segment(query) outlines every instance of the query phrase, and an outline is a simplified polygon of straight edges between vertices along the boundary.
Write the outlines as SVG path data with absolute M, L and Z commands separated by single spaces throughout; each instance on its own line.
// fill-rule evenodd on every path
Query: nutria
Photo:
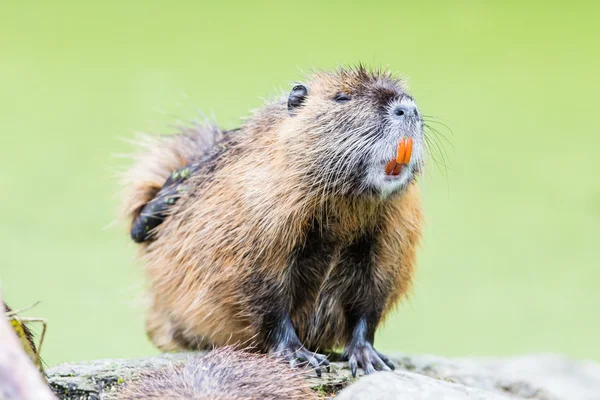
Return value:
M 423 120 L 403 81 L 386 71 L 374 71 L 361 67 L 314 73 L 284 96 L 267 102 L 235 130 L 225 131 L 213 125 L 195 125 L 171 136 L 145 138 L 132 168 L 127 172 L 125 206 L 133 239 L 138 242 L 147 273 L 152 304 L 146 325 L 151 340 L 162 350 L 200 349 L 231 344 L 252 345 L 261 352 L 280 354 L 292 363 L 309 363 L 321 374 L 321 365 L 329 365 L 323 353 L 342 345 L 354 375 L 358 365 L 367 373 L 394 368 L 388 358 L 373 348 L 375 331 L 389 312 L 410 289 L 422 223 L 421 203 L 417 179 L 424 164 Z M 412 149 L 407 163 L 386 168 L 396 158 L 399 142 L 410 138 Z

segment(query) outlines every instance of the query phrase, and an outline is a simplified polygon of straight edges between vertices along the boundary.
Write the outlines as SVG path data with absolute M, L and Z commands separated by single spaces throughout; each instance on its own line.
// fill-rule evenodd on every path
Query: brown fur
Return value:
M 129 383 L 111 398 L 121 400 L 147 399 L 152 400 L 246 400 L 273 399 L 318 399 L 317 395 L 310 388 L 304 376 L 305 372 L 290 369 L 287 364 L 271 357 L 240 351 L 235 351 L 230 347 L 223 347 L 203 356 L 194 355 L 182 364 L 174 364 L 162 370 L 152 373 L 148 373 Z
M 192 190 L 175 206 L 171 215 L 156 230 L 156 239 L 141 247 L 141 256 L 145 264 L 153 303 L 147 322 L 148 333 L 155 345 L 164 350 L 253 343 L 263 351 L 265 334 L 257 322 L 261 313 L 260 298 L 268 305 L 272 294 L 264 292 L 264 281 L 281 296 L 288 296 L 292 290 L 302 290 L 303 302 L 290 314 L 301 341 L 311 350 L 324 350 L 347 344 L 351 333 L 342 308 L 350 292 L 357 304 L 376 300 L 384 304 L 381 321 L 411 286 L 422 217 L 418 185 L 413 181 L 400 193 L 384 198 L 376 196 L 351 196 L 342 188 L 327 186 L 326 176 L 311 174 L 318 159 L 315 151 L 329 144 L 315 131 L 335 128 L 330 125 L 348 121 L 359 124 L 368 112 L 356 106 L 340 112 L 329 99 L 338 91 L 356 92 L 369 85 L 402 87 L 400 82 L 383 73 L 370 73 L 363 69 L 317 74 L 310 79 L 311 100 L 298 117 L 290 118 L 283 98 L 266 105 L 247 120 L 218 161 L 214 173 L 191 177 Z M 214 127 L 197 127 L 180 135 L 149 140 L 128 177 L 130 192 L 124 203 L 130 219 L 135 219 L 141 206 L 154 196 L 171 172 L 184 166 L 207 150 L 198 144 L 222 139 L 221 131 Z M 333 255 L 326 276 L 316 287 L 290 288 L 288 266 L 291 254 L 303 244 L 314 222 L 332 239 Z M 367 277 L 343 267 L 348 256 L 344 249 L 369 232 L 375 232 L 375 271 Z M 319 117 L 329 113 L 340 118 L 320 122 Z M 369 279 L 369 288 L 356 284 Z

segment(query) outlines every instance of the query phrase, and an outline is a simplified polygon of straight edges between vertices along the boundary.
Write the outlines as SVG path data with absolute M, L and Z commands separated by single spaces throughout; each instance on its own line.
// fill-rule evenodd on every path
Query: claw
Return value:
M 385 364 L 390 370 L 395 370 L 395 366 L 394 365 L 388 357 L 381 353 L 376 350 L 375 351 L 376 353 L 379 357 Z
M 382 360 L 376 353 L 375 358 L 374 366 L 377 371 L 391 371 L 391 370 L 383 360 Z
M 314 368 L 316 373 L 318 377 L 321 377 L 322 373 L 322 372 L 319 361 L 313 356 L 309 356 L 307 360 L 308 364 Z
M 356 377 L 358 364 L 357 363 L 356 357 L 353 355 L 349 357 L 349 364 L 352 375 L 352 377 Z
M 330 372 L 331 368 L 330 367 L 330 363 L 326 356 L 315 353 L 314 356 L 318 361 L 320 366 L 324 366 L 326 371 L 326 372 Z

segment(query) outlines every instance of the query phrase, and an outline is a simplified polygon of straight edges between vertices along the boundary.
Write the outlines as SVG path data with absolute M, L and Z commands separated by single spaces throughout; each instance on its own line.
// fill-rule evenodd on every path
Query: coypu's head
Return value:
M 370 71 L 362 67 L 354 69 L 344 69 L 333 72 L 316 73 L 304 83 L 294 86 L 288 97 L 288 114 L 282 132 L 287 148 L 294 152 L 289 159 L 302 166 L 303 176 L 310 180 L 313 188 L 331 194 L 386 197 L 399 192 L 415 179 L 423 164 L 424 148 L 422 117 L 412 97 L 408 95 L 401 80 L 386 72 Z M 411 138 L 412 148 L 409 161 L 406 156 L 406 164 L 399 165 L 393 173 L 385 166 L 397 158 L 399 142 Z

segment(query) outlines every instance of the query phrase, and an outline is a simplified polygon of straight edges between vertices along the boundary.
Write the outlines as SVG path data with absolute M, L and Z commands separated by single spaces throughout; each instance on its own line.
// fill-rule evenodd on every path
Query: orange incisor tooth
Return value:
M 393 176 L 396 176 L 400 174 L 404 165 L 400 163 L 397 163 L 392 173 Z
M 392 160 L 386 165 L 385 172 L 388 176 L 389 175 L 392 173 L 397 164 L 398 164 L 396 160 Z
M 397 155 L 396 162 L 402 164 L 404 161 L 406 149 L 406 144 L 405 140 L 404 138 L 399 142 Z
M 404 164 L 408 164 L 410 161 L 410 160 L 412 153 L 413 142 L 412 138 L 409 138 L 405 141 L 407 141 L 405 153 L 403 161 Z

